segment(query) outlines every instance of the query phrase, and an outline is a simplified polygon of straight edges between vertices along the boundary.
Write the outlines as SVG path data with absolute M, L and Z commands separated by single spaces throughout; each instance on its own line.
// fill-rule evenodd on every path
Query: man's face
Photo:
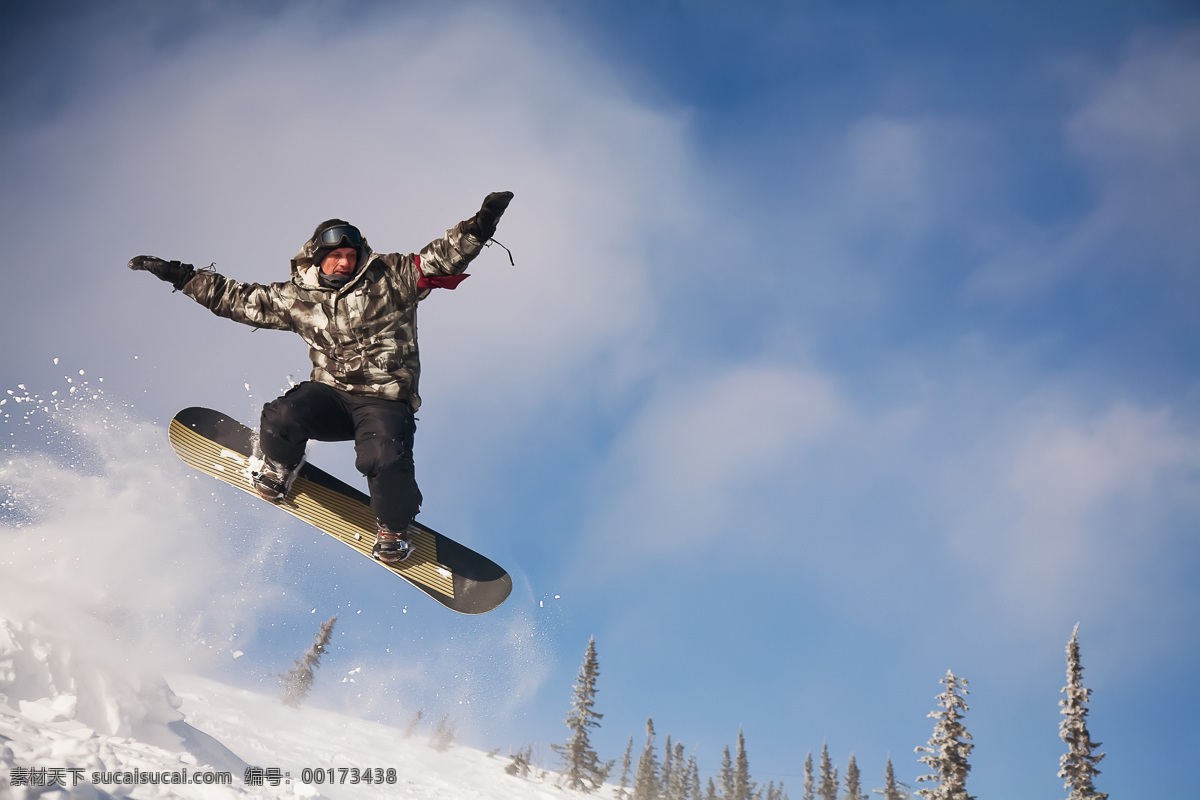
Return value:
M 322 273 L 328 275 L 345 275 L 354 273 L 357 263 L 357 252 L 354 248 L 345 247 L 332 250 L 323 260 L 320 268 Z

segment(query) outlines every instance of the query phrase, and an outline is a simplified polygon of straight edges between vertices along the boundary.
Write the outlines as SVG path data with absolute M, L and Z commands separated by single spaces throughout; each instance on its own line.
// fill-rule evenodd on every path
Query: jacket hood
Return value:
M 322 288 L 318 277 L 320 265 L 316 260 L 316 253 L 321 248 L 317 237 L 322 225 L 313 236 L 308 239 L 291 261 L 291 270 L 293 281 L 299 285 L 308 288 Z M 354 275 L 341 291 L 357 282 L 369 263 L 376 256 L 365 237 L 363 237 L 362 245 L 358 249 L 358 261 Z

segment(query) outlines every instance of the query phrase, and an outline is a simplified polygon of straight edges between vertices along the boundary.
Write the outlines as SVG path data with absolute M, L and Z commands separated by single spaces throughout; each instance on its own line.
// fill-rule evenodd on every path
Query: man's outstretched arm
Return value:
M 287 330 L 293 329 L 278 292 L 271 287 L 234 281 L 211 271 L 197 271 L 192 265 L 145 255 L 130 260 L 128 267 L 136 271 L 146 271 L 167 282 L 217 315 L 251 326 Z
M 512 192 L 494 192 L 487 195 L 479 211 L 473 216 L 450 229 L 445 236 L 430 243 L 420 252 L 419 261 L 421 273 L 428 276 L 447 275 L 456 275 L 462 272 L 470 261 L 477 256 L 486 241 L 494 235 L 499 221 L 514 196 Z

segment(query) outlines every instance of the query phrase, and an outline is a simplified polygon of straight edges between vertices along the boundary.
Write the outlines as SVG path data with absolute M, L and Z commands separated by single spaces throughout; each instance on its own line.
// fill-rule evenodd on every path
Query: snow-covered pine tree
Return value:
M 817 797 L 821 800 L 838 800 L 838 784 L 837 775 L 829 755 L 827 743 L 823 743 L 820 764 L 820 781 L 817 787 Z
M 512 775 L 519 775 L 522 777 L 528 777 L 531 771 L 532 757 L 532 746 L 528 746 L 520 750 L 510 756 L 512 762 L 505 769 L 506 773 Z
M 659 782 L 661 791 L 665 800 L 675 800 L 670 795 L 670 789 L 674 776 L 674 753 L 671 736 L 668 734 L 665 740 L 663 761 L 660 770 Z
M 685 748 L 681 742 L 675 742 L 673 750 L 672 769 L 669 779 L 664 777 L 664 794 L 665 800 L 691 800 L 688 796 L 688 789 L 690 776 L 689 765 L 685 758 Z
M 927 746 L 917 747 L 916 752 L 926 753 L 918 761 L 930 767 L 933 774 L 917 777 L 919 782 L 937 781 L 935 788 L 918 790 L 917 794 L 926 800 L 975 800 L 966 790 L 966 778 L 970 770 L 969 757 L 974 745 L 962 721 L 963 713 L 969 709 L 962 696 L 968 694 L 968 680 L 958 678 L 950 670 L 940 682 L 946 686 L 946 690 L 937 696 L 939 708 L 926 716 L 937 720 L 933 735 Z
M 648 718 L 646 725 L 646 743 L 639 759 L 633 789 L 633 800 L 659 800 L 660 791 L 659 768 L 654 747 L 654 739 L 655 733 L 652 718 Z
M 722 800 L 734 800 L 736 789 L 733 763 L 729 747 L 725 746 L 723 753 L 723 757 L 721 767 L 718 775 L 721 786 L 722 795 Z
M 807 753 L 804 768 L 804 776 L 805 774 L 803 800 L 815 800 L 813 764 L 811 751 Z
M 720 800 L 720 799 L 713 777 L 708 778 L 706 791 L 703 800 Z
M 744 736 L 742 729 L 740 725 L 737 740 L 737 750 L 734 771 L 734 800 L 751 800 L 755 792 L 755 785 L 750 779 L 749 769 Z
M 443 752 L 449 749 L 454 743 L 456 739 L 456 724 L 450 718 L 448 714 L 442 716 L 430 737 L 430 743 L 433 748 L 438 751 Z
M 1091 690 L 1083 686 L 1077 623 L 1067 647 L 1067 685 L 1061 690 L 1067 697 L 1059 702 L 1064 719 L 1060 722 L 1060 736 L 1069 748 L 1061 757 L 1058 777 L 1067 779 L 1064 785 L 1070 792 L 1068 800 L 1107 800 L 1107 794 L 1099 792 L 1094 787 L 1094 776 L 1100 773 L 1096 766 L 1106 755 L 1095 751 L 1101 743 L 1092 741 L 1086 724 Z
M 590 792 L 597 790 L 602 786 L 612 766 L 612 762 L 602 763 L 590 743 L 589 729 L 599 727 L 599 721 L 603 716 L 594 710 L 597 677 L 599 673 L 594 637 L 592 637 L 585 653 L 585 658 L 576 682 L 571 709 L 566 718 L 566 724 L 572 733 L 565 745 L 552 745 L 553 749 L 561 754 L 563 769 L 563 784 L 569 789 Z
M 626 749 L 622 758 L 622 769 L 620 782 L 614 793 L 617 800 L 630 800 L 632 794 L 628 791 L 630 787 L 629 782 L 632 759 L 631 755 L 632 751 L 633 737 L 631 736 L 628 741 Z
M 410 738 L 422 720 L 423 716 L 423 709 L 419 709 L 410 721 L 403 738 Z
M 885 774 L 885 786 L 883 790 L 874 790 L 878 793 L 883 795 L 883 800 L 909 800 L 909 795 L 899 787 L 902 785 L 897 782 L 895 777 L 893 765 L 889 756 L 886 763 Z
M 849 758 L 845 779 L 846 793 L 843 797 L 843 800 L 868 800 L 867 796 L 862 792 L 860 771 L 857 765 L 855 755 L 852 753 Z
M 326 652 L 326 647 L 337 619 L 337 614 L 321 625 L 315 637 L 316 641 L 305 655 L 295 660 L 293 668 L 281 676 L 282 694 L 282 703 L 297 708 L 311 689 L 314 678 L 314 670 L 318 668 L 321 656 Z
M 688 785 L 687 796 L 688 800 L 702 800 L 702 792 L 697 762 L 694 753 L 688 757 L 688 765 L 687 769 L 688 777 Z

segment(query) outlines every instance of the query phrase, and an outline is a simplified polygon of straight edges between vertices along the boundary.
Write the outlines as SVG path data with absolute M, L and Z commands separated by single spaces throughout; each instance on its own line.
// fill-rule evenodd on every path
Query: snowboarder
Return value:
M 219 315 L 254 327 L 295 331 L 310 345 L 311 377 L 263 407 L 251 479 L 256 490 L 265 500 L 282 502 L 302 462 L 308 441 L 355 441 L 356 468 L 366 476 L 378 530 L 372 555 L 389 564 L 403 561 L 413 552 L 409 527 L 423 500 L 415 479 L 413 455 L 416 410 L 420 407 L 416 307 L 434 288 L 454 289 L 467 276 L 462 272 L 490 238 L 513 196 L 512 192 L 489 193 L 478 212 L 415 254 L 377 254 L 355 226 L 336 218 L 321 223 L 291 262 L 291 280 L 267 285 L 237 282 L 210 270 L 196 270 L 192 265 L 143 255 L 130 260 L 129 269 L 148 271 Z

